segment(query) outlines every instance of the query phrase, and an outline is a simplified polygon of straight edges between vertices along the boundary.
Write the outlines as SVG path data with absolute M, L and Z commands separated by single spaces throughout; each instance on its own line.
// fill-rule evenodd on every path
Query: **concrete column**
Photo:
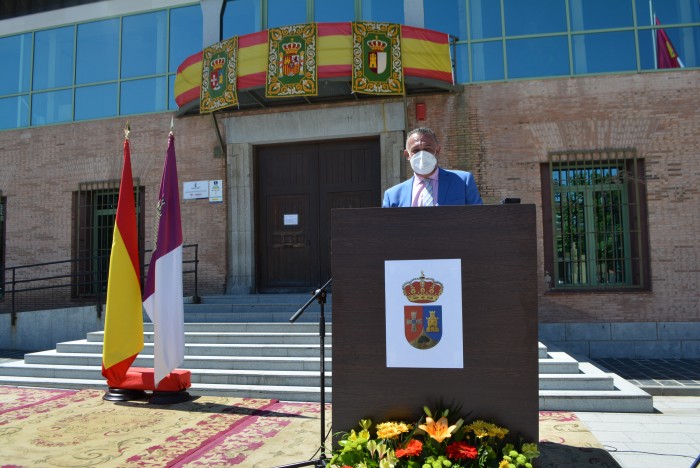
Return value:
M 229 268 L 227 283 L 227 294 L 246 294 L 254 292 L 255 278 L 254 234 L 253 225 L 254 221 L 253 188 L 253 146 L 246 143 L 227 144 L 227 169 L 229 212 L 228 242 L 230 255 Z
M 203 19 L 203 41 L 202 48 L 204 48 L 221 41 L 221 17 L 223 8 L 224 0 L 200 0 L 200 4 L 202 9 Z
M 404 143 L 404 131 L 394 131 L 392 132 L 384 132 L 380 134 L 381 166 L 381 175 L 382 197 L 384 191 L 392 186 L 402 182 L 401 169 L 402 167 Z

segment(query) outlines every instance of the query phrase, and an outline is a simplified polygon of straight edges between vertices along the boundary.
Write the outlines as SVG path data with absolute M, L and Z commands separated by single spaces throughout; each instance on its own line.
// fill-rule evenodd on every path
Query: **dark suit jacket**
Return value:
M 439 172 L 438 181 L 438 197 L 437 206 L 456 205 L 483 204 L 475 180 L 469 172 L 438 168 Z M 412 202 L 411 197 L 414 177 L 413 177 L 387 190 L 384 195 L 382 207 L 410 207 Z

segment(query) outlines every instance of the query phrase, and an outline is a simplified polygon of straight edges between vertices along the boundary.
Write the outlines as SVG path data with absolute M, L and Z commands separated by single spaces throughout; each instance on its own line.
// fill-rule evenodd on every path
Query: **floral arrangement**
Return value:
M 450 410 L 443 410 L 436 413 L 437 421 L 428 407 L 424 407 L 425 417 L 414 424 L 388 421 L 378 424 L 372 429 L 372 420 L 360 420 L 360 431 L 353 430 L 344 434 L 339 441 L 340 448 L 334 451 L 330 463 L 332 468 L 452 468 L 485 467 L 512 468 L 521 467 L 532 468 L 532 460 L 540 455 L 536 443 L 522 443 L 518 449 L 508 438 L 509 430 L 481 420 L 475 420 L 467 424 L 462 417 L 450 425 L 448 421 Z M 377 435 L 373 439 L 371 430 Z

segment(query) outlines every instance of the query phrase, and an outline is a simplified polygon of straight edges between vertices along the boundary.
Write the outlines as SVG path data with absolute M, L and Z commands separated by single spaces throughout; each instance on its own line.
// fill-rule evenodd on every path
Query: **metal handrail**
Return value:
M 16 296 L 21 293 L 62 288 L 74 288 L 80 286 L 89 287 L 97 285 L 92 294 L 86 294 L 87 297 L 95 295 L 98 318 L 101 318 L 102 308 L 102 296 L 103 272 L 108 271 L 109 263 L 109 255 L 87 257 L 15 266 L 5 268 L 4 282 L 0 284 L 0 298 L 11 297 L 10 313 L 12 326 L 16 324 L 17 317 Z M 183 275 L 194 274 L 194 288 L 193 301 L 197 304 L 200 300 L 198 293 L 198 244 L 185 244 L 182 249 L 194 249 L 194 254 L 192 259 L 183 259 Z M 17 279 L 17 271 L 33 268 L 40 269 L 38 275 L 49 266 L 70 264 L 71 273 L 65 274 L 57 274 L 53 273 L 46 276 L 33 276 L 29 278 Z M 97 268 L 73 273 L 73 264 L 80 262 L 88 262 L 93 265 L 96 260 Z M 26 287 L 22 286 L 47 281 L 62 280 L 68 278 L 66 283 Z M 144 284 L 146 269 L 151 262 L 142 264 L 140 275 L 141 284 Z M 93 278 L 79 283 L 75 281 L 76 277 Z M 153 250 L 145 250 L 141 252 L 143 257 Z M 185 269 L 184 265 L 193 265 L 193 267 Z M 107 262 L 106 268 L 102 268 L 103 262 Z M 73 298 L 81 296 L 76 293 Z M 8 281 L 8 272 L 10 277 Z

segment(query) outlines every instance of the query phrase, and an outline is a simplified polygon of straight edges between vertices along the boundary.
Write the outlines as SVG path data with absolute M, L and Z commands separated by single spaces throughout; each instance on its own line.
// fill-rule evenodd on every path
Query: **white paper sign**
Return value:
M 283 217 L 283 224 L 286 226 L 297 226 L 299 223 L 299 215 L 297 214 L 284 214 Z
M 386 345 L 387 367 L 416 368 L 463 368 L 462 294 L 461 285 L 461 259 L 435 259 L 433 260 L 401 260 L 385 262 L 386 333 Z
M 223 199 L 222 180 L 211 180 L 208 187 L 209 195 L 209 203 L 222 203 Z
M 209 198 L 209 181 L 205 181 L 183 182 L 183 199 L 194 199 Z

